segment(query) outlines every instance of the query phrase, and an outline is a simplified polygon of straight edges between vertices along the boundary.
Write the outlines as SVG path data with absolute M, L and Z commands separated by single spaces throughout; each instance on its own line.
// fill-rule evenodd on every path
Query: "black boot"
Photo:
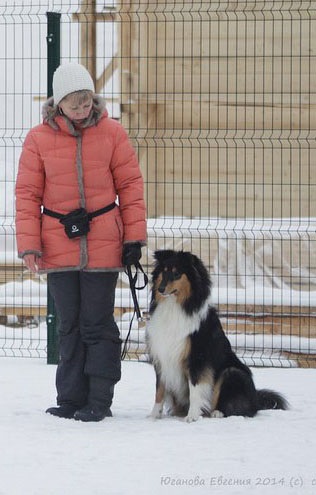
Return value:
M 112 417 L 112 413 L 110 408 L 105 409 L 97 406 L 92 406 L 88 405 L 83 408 L 75 412 L 74 417 L 75 420 L 86 422 L 97 422 L 101 421 L 105 418 L 108 417 Z
M 114 393 L 114 381 L 103 377 L 94 376 L 90 376 L 89 383 L 89 389 L 88 404 L 81 409 L 77 410 L 74 415 L 74 419 L 86 422 L 97 422 L 102 420 L 107 417 L 111 417 L 112 413 L 110 407 L 111 406 Z
M 46 413 L 50 414 L 57 417 L 69 419 L 74 418 L 74 415 L 78 407 L 71 404 L 63 404 L 55 407 L 51 407 L 46 410 Z

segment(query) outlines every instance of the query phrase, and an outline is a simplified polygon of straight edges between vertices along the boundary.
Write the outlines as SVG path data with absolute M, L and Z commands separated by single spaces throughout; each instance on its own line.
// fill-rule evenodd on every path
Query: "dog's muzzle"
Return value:
M 175 295 L 177 291 L 176 289 L 175 289 L 170 292 L 166 292 L 166 287 L 164 286 L 159 286 L 158 291 L 163 297 L 168 297 L 172 295 Z

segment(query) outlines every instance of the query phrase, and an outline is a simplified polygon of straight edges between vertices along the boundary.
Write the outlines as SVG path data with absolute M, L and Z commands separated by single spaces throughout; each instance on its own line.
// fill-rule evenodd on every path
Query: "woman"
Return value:
M 60 358 L 56 373 L 57 407 L 51 407 L 45 411 L 57 417 L 72 418 L 83 421 L 99 421 L 112 414 L 110 409 L 116 384 L 121 377 L 120 360 L 121 339 L 113 316 L 116 281 L 123 266 L 136 263 L 141 258 L 141 247 L 146 244 L 146 227 L 142 177 L 136 156 L 125 131 L 119 123 L 109 118 L 103 99 L 95 95 L 94 83 L 88 71 L 81 64 L 69 63 L 59 67 L 53 75 L 53 95 L 43 107 L 43 123 L 31 129 L 25 140 L 20 160 L 16 186 L 16 230 L 18 253 L 31 272 L 47 273 L 49 291 L 54 298 L 59 326 L 59 340 Z

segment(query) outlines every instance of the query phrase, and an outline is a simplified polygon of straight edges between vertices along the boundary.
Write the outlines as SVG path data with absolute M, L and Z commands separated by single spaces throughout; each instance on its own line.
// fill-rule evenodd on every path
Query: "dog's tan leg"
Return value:
M 221 389 L 222 381 L 223 383 L 223 379 L 221 376 L 217 381 L 214 386 L 212 397 L 211 406 L 211 412 L 210 417 L 215 418 L 223 417 L 223 414 L 218 410 L 217 409 L 217 405 Z
M 220 411 L 217 408 L 218 401 L 220 394 L 221 388 L 223 381 L 223 377 L 220 377 L 216 383 L 215 384 L 212 396 L 211 407 L 211 412 L 210 417 L 213 418 L 223 418 L 224 414 Z
M 151 417 L 155 419 L 159 419 L 162 417 L 164 401 L 165 397 L 165 387 L 163 383 L 162 383 L 158 374 L 156 376 L 156 389 L 155 402 L 151 413 L 150 416 Z

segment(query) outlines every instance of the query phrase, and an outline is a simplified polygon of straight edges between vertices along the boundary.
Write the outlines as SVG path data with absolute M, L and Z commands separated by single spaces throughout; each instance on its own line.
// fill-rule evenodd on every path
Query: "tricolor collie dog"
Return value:
M 198 420 L 200 416 L 225 417 L 236 415 L 252 417 L 261 409 L 287 409 L 287 401 L 279 394 L 269 390 L 256 390 L 250 369 L 238 359 L 224 333 L 216 309 L 210 305 L 211 280 L 207 270 L 201 260 L 189 252 L 166 250 L 155 251 L 155 264 L 152 276 L 152 294 L 150 308 L 150 319 L 147 331 L 148 350 L 156 372 L 156 397 L 151 416 L 159 419 L 162 415 L 165 402 L 169 407 L 169 412 L 174 415 L 185 416 L 186 421 L 190 422 Z

